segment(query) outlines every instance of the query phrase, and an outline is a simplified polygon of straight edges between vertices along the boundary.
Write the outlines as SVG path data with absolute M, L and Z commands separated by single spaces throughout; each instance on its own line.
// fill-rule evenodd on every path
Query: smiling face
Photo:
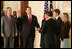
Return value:
M 62 18 L 62 20 L 65 21 L 69 20 L 68 19 L 63 13 Z
M 53 16 L 56 17 L 60 15 L 60 10 L 59 9 L 55 9 L 53 12 Z
M 58 12 L 57 14 L 54 10 L 53 15 L 54 17 L 58 16 Z
M 26 9 L 26 12 L 29 16 L 31 13 L 31 8 L 30 7 Z
M 8 9 L 7 10 L 7 14 L 10 15 L 11 15 L 12 11 L 12 9 L 10 8 Z

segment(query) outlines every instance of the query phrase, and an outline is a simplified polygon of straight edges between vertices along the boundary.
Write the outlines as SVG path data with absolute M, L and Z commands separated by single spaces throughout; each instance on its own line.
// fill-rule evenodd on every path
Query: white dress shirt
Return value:
M 57 20 L 60 16 L 57 16 L 56 19 Z
M 9 19 L 9 15 L 7 15 L 8 17 Z
M 32 21 L 32 15 L 30 15 L 31 19 Z M 29 15 L 27 13 L 28 18 L 29 20 Z

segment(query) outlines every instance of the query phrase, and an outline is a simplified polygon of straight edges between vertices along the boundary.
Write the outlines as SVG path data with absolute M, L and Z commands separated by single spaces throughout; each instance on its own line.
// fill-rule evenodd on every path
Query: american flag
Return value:
M 44 7 L 44 11 L 48 11 L 48 1 L 45 1 Z
M 50 2 L 50 11 L 54 10 L 53 9 L 53 4 L 51 0 Z
M 45 1 L 44 8 L 44 13 L 46 10 L 47 12 L 49 8 L 48 7 L 48 1 Z M 45 19 L 45 16 L 42 17 Z

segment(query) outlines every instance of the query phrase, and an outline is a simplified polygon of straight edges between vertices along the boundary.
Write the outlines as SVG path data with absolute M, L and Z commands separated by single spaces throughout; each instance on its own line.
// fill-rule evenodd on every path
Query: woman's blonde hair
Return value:
M 64 22 L 70 21 L 69 20 L 69 14 L 67 13 L 63 13 L 64 17 L 65 17 Z

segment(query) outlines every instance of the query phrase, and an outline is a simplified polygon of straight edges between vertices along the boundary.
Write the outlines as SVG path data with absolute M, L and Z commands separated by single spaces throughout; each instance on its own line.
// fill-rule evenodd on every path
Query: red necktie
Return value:
M 31 25 L 31 18 L 29 14 L 29 22 Z
M 9 22 L 11 25 L 11 18 L 9 14 Z

